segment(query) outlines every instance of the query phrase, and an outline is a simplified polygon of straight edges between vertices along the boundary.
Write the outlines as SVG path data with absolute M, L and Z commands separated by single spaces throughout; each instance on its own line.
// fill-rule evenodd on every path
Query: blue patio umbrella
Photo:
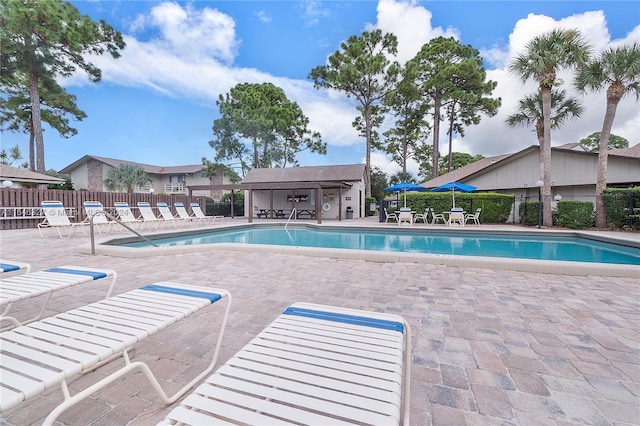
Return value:
M 453 200 L 453 208 L 455 208 L 455 191 L 466 192 L 471 192 L 475 191 L 478 187 L 457 182 L 453 181 L 455 182 L 450 182 L 439 186 L 432 189 L 432 191 L 437 192 L 444 192 L 451 191 Z
M 415 184 L 408 182 L 403 182 L 383 189 L 386 191 L 391 192 L 397 192 L 404 191 L 404 207 L 406 207 L 406 192 L 419 191 L 424 191 L 427 189 L 420 185 Z

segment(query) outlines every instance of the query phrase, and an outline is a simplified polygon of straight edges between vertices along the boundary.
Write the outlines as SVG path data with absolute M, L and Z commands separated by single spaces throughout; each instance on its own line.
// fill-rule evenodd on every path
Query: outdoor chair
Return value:
M 389 220 L 394 220 L 392 221 L 398 222 L 398 217 L 396 213 L 394 212 L 389 212 L 388 208 L 384 208 L 385 214 L 385 223 L 389 222 Z
M 127 226 L 135 227 L 139 229 L 142 225 L 143 221 L 135 216 L 127 202 L 115 202 L 114 206 L 118 215 L 119 221 Z
M 221 223 L 225 216 L 220 215 L 216 215 L 210 216 L 205 215 L 198 203 L 191 203 L 190 205 L 193 212 L 195 216 L 199 222 L 208 222 L 212 224 L 216 223 L 219 218 Z
M 0 273 L 18 272 L 27 273 L 31 271 L 31 265 L 28 263 L 13 261 L 0 260 Z
M 83 206 L 84 210 L 87 217 L 84 222 L 85 223 L 90 224 L 92 219 L 94 226 L 98 231 L 101 235 L 103 231 L 107 232 L 115 226 L 116 222 L 107 218 L 102 204 L 98 201 L 84 201 Z
M 64 400 L 51 411 L 44 421 L 43 425 L 50 425 L 67 409 L 132 371 L 141 370 L 164 404 L 172 404 L 214 370 L 217 361 L 231 303 L 230 295 L 226 290 L 168 282 L 162 282 L 146 286 L 56 315 L 31 324 L 0 333 L 3 360 L 0 364 L 0 383 L 1 387 L 0 412 L 4 412 L 54 387 L 60 387 Z M 222 299 L 228 299 L 209 365 L 173 395 L 168 397 L 146 362 L 132 360 L 129 351 L 134 345 L 206 307 Z M 77 394 L 71 395 L 68 381 L 69 381 L 119 357 L 125 364 L 119 368 L 110 368 L 103 377 L 96 375 L 97 381 L 88 380 Z M 83 381 L 75 381 L 73 386 L 77 389 L 83 385 Z
M 472 221 L 478 226 L 480 225 L 479 218 L 481 212 L 481 208 L 477 208 L 475 213 L 473 214 L 470 213 L 465 215 L 464 221 L 466 225 L 466 223 L 471 220 Z
M 161 424 L 167 425 L 182 424 L 192 425 L 219 424 L 370 424 L 374 425 L 409 424 L 410 383 L 411 379 L 411 333 L 408 322 L 396 315 L 297 302 L 288 308 L 260 333 L 172 410 Z
M 417 223 L 418 221 L 422 220 L 423 223 L 428 224 L 429 224 L 429 217 L 430 209 L 428 208 L 426 208 L 424 212 L 425 213 L 420 213 L 416 214 L 414 218 L 414 222 Z
M 435 213 L 434 209 L 430 209 L 430 210 L 432 217 L 431 224 L 436 224 L 439 222 L 437 221 L 442 221 L 443 224 L 447 224 L 448 220 L 443 213 Z
M 412 209 L 405 208 L 401 208 L 398 217 L 397 221 L 399 225 L 402 225 L 403 223 L 407 223 L 412 226 L 413 224 L 413 214 L 411 210 Z
M 178 217 L 186 223 L 193 223 L 196 218 L 195 216 L 190 216 L 186 209 L 186 208 L 182 202 L 176 202 L 175 204 L 174 202 L 174 207 L 177 213 Z
M 70 237 L 75 234 L 79 228 L 84 235 L 86 223 L 78 222 L 70 222 L 63 204 L 59 201 L 44 201 L 40 204 L 45 217 L 44 221 L 37 225 L 40 235 L 44 238 L 43 230 L 48 229 L 49 233 L 54 229 L 56 230 L 61 238 L 63 237 L 62 229 L 66 229 L 67 237 Z
M 160 213 L 160 219 L 164 221 L 164 223 L 171 223 L 175 228 L 180 224 L 184 224 L 185 220 L 181 218 L 176 218 L 171 212 L 169 208 L 167 203 L 163 202 L 158 202 L 157 205 L 158 210 Z
M 117 276 L 115 271 L 107 269 L 91 268 L 69 265 L 62 266 L 0 279 L 0 306 L 3 310 L 0 316 L 0 322 L 9 322 L 13 325 L 1 327 L 4 330 L 36 321 L 41 318 L 48 305 L 52 294 L 56 291 L 110 277 L 111 281 L 105 297 L 109 297 L 113 290 Z M 39 296 L 46 296 L 38 315 L 29 319 L 20 321 L 8 315 L 15 303 Z
M 448 224 L 450 226 L 456 223 L 464 227 L 465 223 L 465 217 L 463 209 L 453 208 L 450 212 Z
M 137 206 L 140 212 L 142 221 L 142 226 L 148 224 L 149 228 L 154 227 L 152 228 L 157 229 L 162 226 L 165 222 L 162 217 L 157 217 L 153 211 L 151 205 L 147 202 L 138 202 Z

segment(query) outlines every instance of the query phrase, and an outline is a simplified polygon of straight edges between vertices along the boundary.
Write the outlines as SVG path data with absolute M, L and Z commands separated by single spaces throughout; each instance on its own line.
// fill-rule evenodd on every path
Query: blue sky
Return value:
M 47 169 L 62 169 L 84 155 L 96 155 L 163 166 L 200 164 L 202 156 L 212 160 L 214 154 L 207 142 L 212 139 L 212 121 L 218 117 L 216 98 L 237 84 L 271 82 L 282 88 L 290 99 L 299 103 L 314 130 L 319 130 L 328 146 L 328 155 L 299 154 L 300 165 L 364 163 L 364 142 L 350 126 L 357 112 L 353 101 L 340 94 L 315 89 L 307 76 L 312 68 L 323 64 L 347 37 L 378 28 L 398 36 L 400 63 L 412 58 L 422 45 L 437 36 L 452 36 L 482 52 L 489 79 L 499 82 L 494 95 L 502 97 L 503 104 L 498 115 L 467 129 L 464 138 L 454 138 L 453 150 L 488 156 L 517 151 L 537 142 L 531 128 L 511 129 L 504 126 L 505 117 L 513 113 L 518 101 L 535 90 L 534 82 L 522 83 L 506 71 L 510 61 L 532 37 L 555 28 L 578 28 L 598 52 L 608 47 L 640 41 L 640 2 L 636 1 L 326 1 L 215 1 L 201 0 L 185 2 L 92 0 L 71 2 L 83 13 L 96 20 L 103 19 L 124 34 L 127 47 L 117 61 L 105 56 L 90 59 L 103 71 L 103 81 L 92 85 L 82 73 L 62 82 L 89 117 L 75 124 L 79 135 L 63 140 L 52 129 L 45 130 L 45 160 Z M 601 128 L 605 102 L 603 92 L 581 97 L 586 114 L 552 133 L 552 145 L 576 142 Z M 628 139 L 631 145 L 640 143 L 640 109 L 634 97 L 626 97 L 619 106 L 613 132 Z M 27 158 L 27 134 L 2 133 L 3 150 L 18 144 Z M 372 164 L 392 173 L 400 170 L 383 153 L 373 153 Z M 441 152 L 448 152 L 447 136 L 441 136 Z M 566 87 L 570 91 L 570 75 L 561 73 Z M 416 164 L 410 164 L 410 171 L 417 172 Z

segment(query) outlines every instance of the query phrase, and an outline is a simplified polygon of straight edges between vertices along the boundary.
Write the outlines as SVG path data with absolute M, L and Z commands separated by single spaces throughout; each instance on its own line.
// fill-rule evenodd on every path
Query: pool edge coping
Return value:
M 122 247 L 105 244 L 110 241 L 127 239 L 128 237 L 118 238 L 110 237 L 96 241 L 95 253 L 108 256 L 138 258 L 167 255 L 182 255 L 192 253 L 210 253 L 220 250 L 228 250 L 300 255 L 346 259 L 355 259 L 375 262 L 396 263 L 394 262 L 419 263 L 447 266 L 505 270 L 551 274 L 584 276 L 588 275 L 633 278 L 640 277 L 640 266 L 632 265 L 508 258 L 397 252 L 382 252 L 367 250 L 323 248 L 233 243 L 223 243 L 183 246 L 138 248 Z M 465 228 L 465 231 L 488 233 L 503 235 L 517 234 L 573 236 L 636 247 L 640 247 L 640 242 L 610 237 L 587 232 L 558 230 L 494 230 Z M 278 223 L 267 224 L 232 224 L 224 226 L 205 227 L 156 232 L 148 235 L 153 236 L 199 233 L 207 229 L 233 229 L 247 227 L 274 226 Z M 349 230 L 375 229 L 379 230 L 384 228 L 368 225 L 343 226 L 337 227 L 329 225 L 307 224 L 294 224 L 298 227 L 325 228 Z M 451 233 L 450 228 L 421 228 L 407 227 L 402 231 L 435 231 L 439 233 Z M 74 252 L 87 254 L 91 254 L 91 244 L 84 244 L 74 248 Z

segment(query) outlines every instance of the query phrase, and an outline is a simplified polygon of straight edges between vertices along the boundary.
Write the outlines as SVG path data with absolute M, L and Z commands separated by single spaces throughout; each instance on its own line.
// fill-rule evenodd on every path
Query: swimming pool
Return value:
M 466 256 L 515 259 L 520 259 L 625 265 L 640 265 L 640 248 L 615 244 L 592 239 L 562 235 L 554 236 L 511 233 L 507 234 L 475 233 L 460 230 L 445 232 L 398 230 L 352 229 L 305 226 L 301 227 L 297 226 L 286 229 L 281 226 L 251 226 L 204 232 L 159 236 L 152 241 L 160 247 L 178 247 L 217 244 L 234 244 L 299 247 L 327 249 L 355 250 L 425 254 L 447 256 Z M 130 241 L 119 245 L 135 248 L 150 247 L 150 243 L 143 241 Z

